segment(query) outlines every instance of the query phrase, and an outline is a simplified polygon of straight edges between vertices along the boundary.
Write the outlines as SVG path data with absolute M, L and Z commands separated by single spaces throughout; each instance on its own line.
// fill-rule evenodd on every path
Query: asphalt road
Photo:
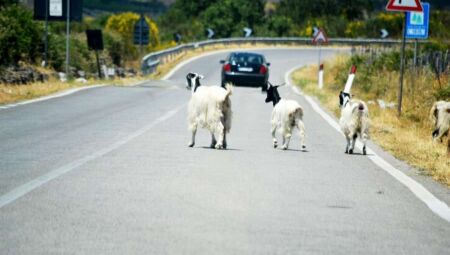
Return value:
M 450 254 L 450 223 L 434 213 L 407 188 L 371 161 L 368 156 L 344 154 L 345 139 L 311 108 L 304 97 L 294 94 L 288 86 L 280 89 L 281 96 L 298 100 L 304 108 L 307 137 L 307 152 L 301 152 L 298 137 L 292 138 L 290 150 L 284 151 L 272 148 L 269 121 L 272 105 L 264 103 L 265 96 L 256 88 L 235 87 L 232 101 L 234 114 L 232 130 L 228 138 L 228 150 L 209 150 L 210 135 L 203 129 L 198 132 L 195 148 L 186 147 L 190 137 L 186 121 L 186 106 L 191 93 L 184 88 L 186 72 L 193 71 L 205 74 L 204 84 L 219 85 L 219 59 L 225 58 L 225 52 L 200 58 L 180 68 L 166 81 L 150 81 L 135 87 L 105 87 L 82 91 L 67 96 L 31 104 L 0 110 L 0 254 Z M 317 52 L 313 50 L 282 49 L 278 50 L 260 50 L 271 63 L 271 81 L 282 84 L 286 72 L 295 66 L 317 62 Z M 450 196 L 448 189 L 423 177 L 370 144 L 372 148 L 405 173 L 420 182 L 441 200 L 449 204 Z M 322 57 L 327 58 L 336 54 L 337 50 L 324 50 Z

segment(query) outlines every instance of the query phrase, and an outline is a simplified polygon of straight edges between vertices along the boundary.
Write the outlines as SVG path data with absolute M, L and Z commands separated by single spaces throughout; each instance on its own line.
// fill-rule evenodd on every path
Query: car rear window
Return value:
M 230 56 L 230 62 L 246 63 L 261 64 L 263 63 L 263 57 L 259 55 L 249 54 L 232 54 L 234 55 Z

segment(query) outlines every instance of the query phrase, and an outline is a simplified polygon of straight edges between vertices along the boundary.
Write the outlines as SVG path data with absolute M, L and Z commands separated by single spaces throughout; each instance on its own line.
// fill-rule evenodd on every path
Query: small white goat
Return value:
M 192 95 L 188 105 L 188 119 L 189 129 L 192 133 L 192 138 L 189 147 L 193 147 L 195 143 L 195 137 L 198 126 L 208 129 L 212 134 L 211 148 L 222 149 L 227 147 L 226 134 L 230 132 L 232 115 L 230 95 L 232 94 L 232 86 L 227 83 L 225 88 L 217 86 L 200 86 L 199 80 L 204 77 L 195 73 L 189 73 L 187 76 L 188 86 L 191 90 Z M 216 141 L 216 134 L 218 139 Z
M 292 133 L 292 129 L 296 127 L 298 128 L 300 137 L 300 141 L 302 150 L 306 150 L 305 139 L 305 129 L 304 124 L 302 120 L 303 116 L 303 110 L 299 103 L 293 100 L 283 99 L 280 97 L 277 88 L 280 86 L 275 86 L 269 83 L 268 83 L 266 103 L 273 102 L 274 107 L 272 111 L 271 120 L 271 131 L 273 140 L 273 144 L 274 148 L 277 148 L 278 144 L 276 137 L 276 133 L 277 129 L 281 130 L 283 140 L 283 144 L 281 148 L 284 150 L 288 149 L 289 144 Z
M 366 142 L 369 137 L 369 127 L 370 125 L 368 108 L 364 101 L 355 99 L 351 99 L 351 94 L 341 91 L 339 96 L 341 112 L 340 122 L 341 129 L 344 134 L 346 138 L 347 142 L 345 153 L 353 154 L 354 149 L 355 145 L 356 139 L 359 136 L 363 143 L 363 147 L 362 151 L 365 156 L 366 154 Z
M 442 136 L 447 135 L 447 148 L 448 156 L 450 156 L 450 137 L 449 133 L 450 125 L 450 102 L 443 101 L 439 101 L 434 103 L 433 107 L 431 108 L 430 115 L 434 123 L 434 130 L 432 134 L 434 141 L 442 140 Z

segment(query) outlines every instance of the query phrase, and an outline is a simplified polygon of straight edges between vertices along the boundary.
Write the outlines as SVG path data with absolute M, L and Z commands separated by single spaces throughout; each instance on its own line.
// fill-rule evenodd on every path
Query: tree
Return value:
M 41 33 L 40 27 L 34 22 L 32 13 L 22 6 L 13 4 L 0 9 L 0 65 L 8 65 L 12 64 L 16 65 L 19 61 L 23 60 L 31 62 L 34 62 L 40 53 L 41 52 L 40 47 L 42 46 Z
M 0 8 L 5 7 L 9 5 L 18 3 L 18 0 L 0 0 Z
M 242 35 L 242 28 L 246 26 L 253 28 L 263 22 L 265 13 L 264 10 L 264 0 L 255 0 L 251 1 L 241 0 L 224 0 L 211 5 L 206 9 L 202 15 L 202 18 L 204 26 L 213 28 L 218 37 L 228 37 L 232 35 Z
M 138 14 L 130 12 L 125 12 L 127 13 L 123 13 L 110 16 L 106 24 L 106 31 L 112 31 L 121 35 L 124 41 L 124 45 L 125 49 L 124 56 L 129 56 L 128 59 L 132 59 L 136 56 L 137 52 L 136 48 L 134 47 L 133 40 L 134 27 L 136 23 L 140 18 Z M 160 43 L 159 35 L 159 31 L 157 26 L 150 18 L 146 17 L 146 20 L 150 27 L 150 41 L 148 47 L 149 49 L 153 49 L 158 47 Z

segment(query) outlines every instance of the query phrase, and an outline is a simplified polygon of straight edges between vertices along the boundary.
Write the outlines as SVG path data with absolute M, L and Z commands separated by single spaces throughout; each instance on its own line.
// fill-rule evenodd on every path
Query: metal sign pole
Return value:
M 99 79 L 102 79 L 101 71 L 100 66 L 99 57 L 98 50 L 95 50 L 96 55 L 97 67 L 98 71 L 98 75 Z
M 70 5 L 70 0 L 67 0 L 67 10 L 66 33 L 66 77 L 69 78 L 69 71 L 70 55 L 69 51 L 70 43 Z
M 49 0 L 46 0 L 46 4 L 45 9 L 46 10 L 45 15 L 45 35 L 44 58 L 44 62 L 43 67 L 47 67 L 48 63 L 48 25 L 49 7 Z
M 143 14 L 141 14 L 141 18 L 139 22 L 140 24 L 140 28 L 139 35 L 140 39 L 138 40 L 140 40 L 139 45 L 140 43 L 140 54 L 139 58 L 141 58 L 143 50 L 143 18 L 144 18 Z
M 418 49 L 418 39 L 415 39 L 414 46 L 414 69 L 417 65 L 417 61 Z
M 405 55 L 406 35 L 406 12 L 404 15 L 403 35 L 401 50 L 400 63 L 400 81 L 398 95 L 398 115 L 400 118 L 402 111 L 402 107 L 403 87 L 403 82 L 405 59 Z

